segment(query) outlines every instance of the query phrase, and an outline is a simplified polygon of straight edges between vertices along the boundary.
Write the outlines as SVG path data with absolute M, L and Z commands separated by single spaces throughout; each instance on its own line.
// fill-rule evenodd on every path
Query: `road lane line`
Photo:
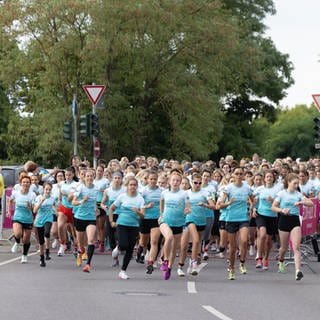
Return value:
M 21 259 L 21 256 L 8 260 L 5 261 L 0 263 L 0 267 L 1 266 L 8 264 L 9 264 L 16 261 Z M 28 254 L 28 256 L 32 256 L 38 254 L 38 252 L 36 252 Z
M 203 305 L 202 307 L 215 316 L 222 320 L 232 320 L 232 319 L 220 312 L 211 306 L 205 306 Z
M 195 282 L 191 281 L 188 281 L 187 284 L 188 293 L 193 294 L 197 293 L 196 287 L 195 286 Z

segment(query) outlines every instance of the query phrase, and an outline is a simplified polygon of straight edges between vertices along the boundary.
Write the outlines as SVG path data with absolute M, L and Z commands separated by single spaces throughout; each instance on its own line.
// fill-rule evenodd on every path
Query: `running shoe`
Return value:
M 245 263 L 240 263 L 239 268 L 240 273 L 242 274 L 246 274 L 247 272 L 247 270 L 244 264 Z
M 207 261 L 209 258 L 209 256 L 206 250 L 203 254 L 203 260 Z
M 74 257 L 77 259 L 78 253 L 78 248 L 76 247 L 74 247 L 73 252 Z
M 112 254 L 112 258 L 116 259 L 116 257 L 117 259 L 120 253 L 119 248 L 118 250 L 118 246 L 117 246 L 113 249 Z
M 99 251 L 100 253 L 104 253 L 105 251 L 105 247 L 104 243 L 100 243 L 99 246 Z
M 148 274 L 152 274 L 154 270 L 153 264 L 148 264 L 146 269 L 146 273 Z
M 51 260 L 50 252 L 46 252 L 45 256 L 45 260 L 48 260 L 46 261 Z
M 178 276 L 180 277 L 184 277 L 185 275 L 185 274 L 181 266 L 178 266 L 177 271 Z
M 164 260 L 166 261 L 163 261 L 160 267 L 160 270 L 165 272 L 166 271 L 168 270 L 168 260 Z
M 231 280 L 235 280 L 235 274 L 234 270 L 229 270 L 228 275 L 228 279 Z
M 284 262 L 279 262 L 278 265 L 278 272 L 281 273 L 285 273 L 286 272 L 286 268 Z
M 83 261 L 87 261 L 88 259 L 87 253 L 85 250 L 82 254 L 82 259 Z
M 46 267 L 46 265 L 45 261 L 40 259 L 40 267 Z
M 88 264 L 87 263 L 83 269 L 83 272 L 90 273 L 90 265 Z
M 113 263 L 112 263 L 111 267 L 118 267 L 119 266 L 119 262 L 118 258 L 114 258 L 116 259 L 113 259 Z
M 295 279 L 298 281 L 302 279 L 303 278 L 303 274 L 302 271 L 298 270 L 296 271 L 296 275 Z
M 78 252 L 77 255 L 76 264 L 79 268 L 82 264 L 82 259 L 83 261 L 82 254 L 83 253 Z
M 54 239 L 54 241 L 52 243 L 52 248 L 55 249 L 57 248 L 59 243 L 58 239 Z
M 225 256 L 223 252 L 220 252 L 219 254 L 219 258 L 223 259 L 224 257 L 225 259 Z
M 57 255 L 59 256 L 63 256 L 65 252 L 65 245 L 61 244 L 60 244 L 59 249 Z
M 195 276 L 198 275 L 198 266 L 196 261 L 195 260 L 192 264 L 191 275 Z
M 118 275 L 119 278 L 125 280 L 129 279 L 129 277 L 127 273 L 125 272 L 127 271 L 121 270 Z
M 171 270 L 169 267 L 167 270 L 163 272 L 163 279 L 165 280 L 169 280 L 171 275 Z
M 187 270 L 187 273 L 190 274 L 191 274 L 192 270 L 192 261 L 190 257 L 189 262 Z
M 262 259 L 260 258 L 259 257 L 256 261 L 256 268 L 261 269 L 263 265 L 262 263 Z
M 268 268 L 269 264 L 267 259 L 264 259 L 263 262 L 263 270 L 268 270 Z
M 20 245 L 16 242 L 15 242 L 11 248 L 11 252 L 13 253 L 17 253 L 19 250 Z
M 254 246 L 252 245 L 250 245 L 249 250 L 249 255 L 252 256 L 254 255 Z
M 28 260 L 27 255 L 22 255 L 21 258 L 21 263 L 24 264 L 28 262 Z

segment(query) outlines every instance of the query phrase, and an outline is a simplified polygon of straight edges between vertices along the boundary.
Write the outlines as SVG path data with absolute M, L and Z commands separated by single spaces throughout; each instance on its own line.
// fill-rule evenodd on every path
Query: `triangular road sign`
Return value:
M 94 106 L 95 106 L 101 97 L 105 89 L 105 85 L 84 85 L 83 88 L 88 97 Z
M 320 94 L 313 94 L 312 96 L 318 110 L 320 113 Z

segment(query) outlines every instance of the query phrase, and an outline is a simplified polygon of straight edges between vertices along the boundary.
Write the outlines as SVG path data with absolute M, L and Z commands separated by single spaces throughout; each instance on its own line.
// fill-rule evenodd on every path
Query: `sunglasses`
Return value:
M 201 185 L 203 183 L 201 182 L 194 181 L 193 184 L 197 185 Z

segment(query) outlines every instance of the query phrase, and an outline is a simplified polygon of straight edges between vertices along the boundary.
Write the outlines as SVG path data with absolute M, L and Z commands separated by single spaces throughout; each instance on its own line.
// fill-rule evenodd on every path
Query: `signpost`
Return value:
M 105 85 L 97 85 L 94 84 L 90 85 L 84 85 L 83 88 L 86 94 L 92 103 L 92 114 L 96 116 L 96 106 L 99 101 L 105 90 Z M 96 136 L 94 135 L 92 136 L 93 142 L 93 167 L 96 168 L 97 164 L 97 159 L 100 155 L 101 152 L 100 147 L 100 143 Z
M 320 112 L 320 94 L 312 94 L 313 99 L 319 112 Z

